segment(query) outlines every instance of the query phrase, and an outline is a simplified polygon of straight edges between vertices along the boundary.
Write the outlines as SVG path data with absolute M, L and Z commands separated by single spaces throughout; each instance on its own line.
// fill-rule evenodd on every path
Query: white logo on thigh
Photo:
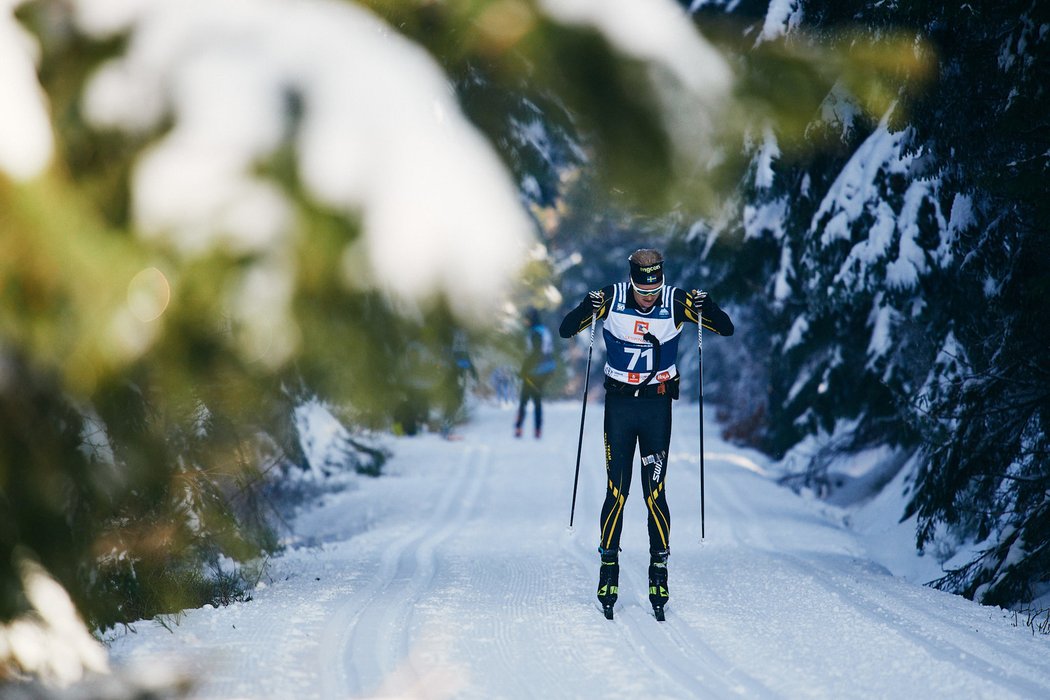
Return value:
M 662 473 L 663 459 L 662 453 L 649 455 L 642 458 L 642 463 L 644 467 L 650 464 L 655 464 L 653 471 L 652 481 L 657 482 L 659 481 Z

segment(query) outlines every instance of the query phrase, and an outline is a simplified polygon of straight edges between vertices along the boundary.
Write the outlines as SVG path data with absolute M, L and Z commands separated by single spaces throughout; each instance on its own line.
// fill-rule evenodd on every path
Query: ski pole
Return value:
M 570 531 L 573 526 L 575 505 L 576 501 L 582 449 L 582 443 L 587 402 L 587 397 L 589 385 L 589 374 L 590 372 L 597 312 L 592 310 L 592 319 L 585 377 L 585 385 L 583 393 L 583 401 L 579 439 L 576 461 L 571 513 L 570 514 Z
M 702 355 L 702 297 L 699 302 L 697 312 L 698 334 L 698 356 L 699 378 L 699 412 L 700 446 L 699 456 L 700 474 L 700 501 L 701 523 L 701 543 L 705 537 L 705 524 L 704 461 L 704 401 Z

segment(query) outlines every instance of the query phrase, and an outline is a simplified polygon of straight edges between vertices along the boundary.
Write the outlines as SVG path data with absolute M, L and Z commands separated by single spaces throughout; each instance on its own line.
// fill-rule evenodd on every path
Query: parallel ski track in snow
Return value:
M 446 482 L 437 504 L 424 525 L 411 528 L 409 533 L 385 547 L 379 570 L 367 592 L 350 598 L 326 626 L 322 642 L 322 653 L 341 653 L 337 663 L 328 663 L 322 682 L 323 697 L 361 696 L 372 693 L 396 668 L 400 682 L 419 683 L 424 676 L 412 666 L 410 655 L 413 609 L 427 594 L 436 570 L 435 550 L 459 529 L 477 503 L 487 471 L 490 449 L 486 446 L 468 446 L 454 473 Z
M 587 648 L 576 641 L 577 631 L 565 610 L 570 604 L 557 584 L 565 581 L 564 571 L 571 568 L 571 563 L 560 559 L 549 560 L 549 550 L 541 546 L 543 556 L 537 551 L 536 542 L 518 543 L 513 539 L 522 525 L 514 509 L 524 507 L 521 492 L 506 490 L 482 501 L 467 526 L 485 531 L 484 541 L 491 546 L 463 565 L 463 573 L 469 577 L 469 590 L 465 582 L 454 578 L 447 583 L 455 588 L 449 593 L 461 597 L 456 615 L 469 617 L 469 633 L 459 638 L 460 654 L 466 659 L 488 659 L 483 668 L 473 667 L 478 687 L 464 693 L 465 697 L 487 697 L 481 689 L 502 686 L 517 689 L 520 697 L 566 697 L 565 669 L 585 669 L 594 664 Z M 493 461 L 489 468 L 497 478 L 509 472 L 520 476 L 522 468 L 535 470 L 535 463 L 558 457 L 550 444 L 529 442 L 528 459 L 524 465 L 503 451 Z M 478 611 L 494 603 L 499 606 L 499 614 L 478 616 Z
M 719 656 L 686 622 L 674 614 L 669 604 L 665 623 L 656 621 L 648 597 L 648 578 L 636 577 L 627 566 L 621 566 L 620 579 L 620 591 L 636 591 L 627 602 L 622 595 L 615 607 L 614 620 L 608 623 L 623 638 L 627 648 L 634 649 L 656 677 L 664 677 L 679 687 L 681 697 L 692 697 L 701 689 L 712 697 L 775 697 L 774 693 Z M 597 557 L 587 556 L 576 544 L 565 547 L 586 572 L 597 576 Z M 596 616 L 603 613 L 595 597 L 594 607 Z
M 688 662 L 687 668 L 700 671 L 701 686 L 706 691 L 724 691 L 724 695 L 736 695 L 744 697 L 777 697 L 773 691 L 718 654 L 696 629 L 675 613 L 673 605 L 669 604 L 666 611 L 666 622 L 657 624 L 656 632 L 667 638 L 660 640 L 666 653 L 668 643 Z M 647 579 L 636 580 L 634 575 L 629 573 L 627 579 L 632 590 L 639 591 L 636 595 L 639 609 L 644 611 L 650 605 L 647 593 L 648 584 Z M 643 629 L 648 633 L 652 628 L 647 624 Z M 695 693 L 698 686 L 692 685 L 691 692 Z M 649 615 L 649 623 L 656 619 Z
M 674 608 L 674 584 L 673 573 L 670 584 L 672 598 L 665 610 L 666 620 L 661 623 L 655 619 L 648 596 L 648 576 L 637 573 L 625 562 L 621 560 L 620 581 L 620 597 L 615 607 L 613 620 L 607 622 L 624 641 L 625 647 L 632 650 L 657 678 L 665 678 L 679 689 L 674 697 L 749 697 L 776 698 L 778 694 L 723 657 L 685 620 L 676 614 Z M 574 539 L 566 540 L 565 548 L 596 586 L 599 559 L 596 552 L 585 551 L 584 545 Z M 592 464 L 589 473 L 603 475 L 600 480 L 591 484 L 586 490 L 591 499 L 604 497 L 604 469 L 595 469 Z M 592 601 L 596 616 L 603 615 L 598 599 L 593 596 Z
M 848 582 L 848 576 L 831 568 L 818 568 L 793 555 L 781 553 L 769 553 L 772 558 L 793 569 L 817 586 L 828 592 L 833 599 L 848 605 L 861 615 L 870 619 L 874 626 L 891 628 L 902 636 L 913 641 L 933 657 L 952 665 L 965 666 L 967 671 L 993 679 L 997 684 L 1004 685 L 1022 697 L 1050 697 L 1050 684 L 1043 684 L 1017 675 L 1003 677 L 1004 665 L 1013 665 L 1016 661 L 994 649 L 994 645 L 980 640 L 972 640 L 975 644 L 966 648 L 947 640 L 951 636 L 957 636 L 958 623 L 948 626 L 925 610 L 909 605 L 907 613 L 887 607 L 884 595 Z M 988 655 L 1000 656 L 1000 664 L 994 664 L 987 660 Z M 902 602 L 898 596 L 892 600 L 895 606 Z
M 721 504 L 733 513 L 733 538 L 739 543 L 793 571 L 810 583 L 829 594 L 828 599 L 849 607 L 857 616 L 868 619 L 876 628 L 889 628 L 938 660 L 959 667 L 960 671 L 986 677 L 1023 697 L 1050 697 L 1050 682 L 1038 676 L 1039 659 L 1018 660 L 1015 650 L 1011 651 L 992 640 L 969 636 L 965 648 L 948 640 L 958 637 L 959 621 L 932 612 L 928 606 L 897 595 L 893 597 L 893 607 L 887 606 L 885 591 L 876 590 L 861 577 L 851 576 L 840 567 L 831 564 L 824 566 L 787 551 L 775 543 L 758 523 L 759 519 L 752 508 L 723 480 L 711 480 Z M 996 658 L 997 663 L 989 662 L 988 657 Z M 850 562 L 844 559 L 843 565 L 848 566 Z

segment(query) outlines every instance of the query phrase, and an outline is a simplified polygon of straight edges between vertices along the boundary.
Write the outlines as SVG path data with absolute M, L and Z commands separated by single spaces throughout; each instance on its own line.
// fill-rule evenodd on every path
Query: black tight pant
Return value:
M 648 513 L 647 519 L 651 554 L 663 553 L 669 549 L 669 512 L 664 488 L 667 468 L 667 458 L 671 433 L 671 399 L 667 396 L 643 398 L 606 393 L 604 425 L 605 431 L 606 466 L 608 478 L 607 492 L 600 519 L 601 537 L 600 547 L 604 550 L 618 551 L 622 527 L 622 516 L 625 502 L 630 490 L 636 443 L 641 454 L 642 467 L 641 472 Z

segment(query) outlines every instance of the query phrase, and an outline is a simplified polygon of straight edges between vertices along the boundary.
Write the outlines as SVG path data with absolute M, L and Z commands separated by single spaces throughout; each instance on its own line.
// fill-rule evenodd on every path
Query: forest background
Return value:
M 6 640 L 22 621 L 49 628 L 37 582 L 58 582 L 91 630 L 246 595 L 278 538 L 289 507 L 316 488 L 296 430 L 303 406 L 321 400 L 346 425 L 343 460 L 321 468 L 380 473 L 385 455 L 372 436 L 455 409 L 456 376 L 447 358 L 456 335 L 467 335 L 481 376 L 518 363 L 522 310 L 535 305 L 553 323 L 589 289 L 623 277 L 626 254 L 643 243 L 665 250 L 672 280 L 703 285 L 735 318 L 737 335 L 705 352 L 705 390 L 730 438 L 781 459 L 785 484 L 840 502 L 869 496 L 903 469 L 917 545 L 946 565 L 933 585 L 991 604 L 1018 607 L 1048 594 L 1050 563 L 1050 330 L 1046 178 L 1050 152 L 1047 8 L 1034 0 L 963 4 L 728 0 L 652 3 L 638 22 L 636 4 L 507 0 L 468 2 L 246 2 L 217 9 L 207 3 L 107 2 L 4 2 L 0 14 L 0 131 L 0 613 Z M 580 345 L 569 345 L 558 377 L 564 396 L 580 395 Z M 849 482 L 849 461 L 876 449 L 881 457 L 861 489 Z M 30 671 L 7 644 L 0 652 L 6 675 Z

